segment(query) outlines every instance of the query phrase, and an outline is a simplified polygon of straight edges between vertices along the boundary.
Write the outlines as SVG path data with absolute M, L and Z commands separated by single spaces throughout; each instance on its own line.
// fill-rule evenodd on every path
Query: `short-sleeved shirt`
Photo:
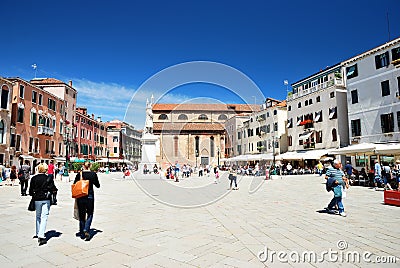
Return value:
M 381 176 L 381 167 L 379 163 L 376 163 L 374 167 L 374 174 L 377 176 Z
M 344 182 L 342 178 L 343 178 L 344 174 L 340 169 L 332 168 L 334 167 L 329 167 L 326 172 L 326 176 L 330 178 L 332 178 L 338 181 L 340 186 L 340 184 L 344 185 Z

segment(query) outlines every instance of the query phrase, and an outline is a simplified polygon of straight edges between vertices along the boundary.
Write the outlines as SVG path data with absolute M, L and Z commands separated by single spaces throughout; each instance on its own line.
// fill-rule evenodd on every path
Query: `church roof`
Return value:
M 252 112 L 259 111 L 260 109 L 259 105 L 239 104 L 191 104 L 187 103 L 183 104 L 169 104 L 157 103 L 152 106 L 153 112 L 162 111 L 212 111 L 231 112 L 233 111 L 237 113 L 248 112 Z
M 153 130 L 157 132 L 166 131 L 224 131 L 225 129 L 223 124 L 215 123 L 193 123 L 189 122 L 187 123 L 154 123 L 153 126 Z

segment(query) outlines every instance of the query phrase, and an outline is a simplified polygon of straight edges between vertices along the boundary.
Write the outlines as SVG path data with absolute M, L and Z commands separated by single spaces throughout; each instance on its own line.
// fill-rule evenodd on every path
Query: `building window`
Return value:
M 275 115 L 277 115 L 277 110 L 274 110 L 273 113 Z
M 316 100 L 317 103 L 320 102 L 320 96 L 318 96 L 317 95 Z
M 227 120 L 227 116 L 224 114 L 222 114 L 218 116 L 218 120 Z
M 266 127 L 266 133 L 270 133 L 270 125 L 269 123 Z
M 241 132 L 239 132 L 241 131 L 237 132 L 238 140 L 242 139 L 241 138 Z
M 337 141 L 337 131 L 334 127 L 334 129 L 332 129 L 332 141 L 335 142 Z
M 358 76 L 358 71 L 357 64 L 350 66 L 346 68 L 346 75 L 347 79 L 350 79 Z
M 305 106 L 308 106 L 308 100 L 305 101 Z
M 118 153 L 118 147 L 113 147 L 113 151 L 115 155 L 116 154 Z
M 7 86 L 4 85 L 2 88 L 1 97 L 1 101 L 0 108 L 5 109 L 7 109 L 8 105 L 8 99 L 9 91 L 7 87 Z
M 357 120 L 351 120 L 351 125 L 352 137 L 362 136 L 361 135 L 361 120 L 359 119 L 355 119 Z
M 381 114 L 381 125 L 382 133 L 385 133 L 394 132 L 394 122 L 393 113 L 388 113 L 390 114 Z
M 178 120 L 188 120 L 188 118 L 186 114 L 181 114 L 178 116 Z
M 314 122 L 322 122 L 323 121 L 322 118 L 322 109 L 321 111 L 315 112 L 315 118 Z
M 315 134 L 316 139 L 316 143 L 322 143 L 322 131 L 317 131 Z
M 335 92 L 331 92 L 330 94 L 330 98 L 334 98 L 335 96 Z
M 43 95 L 41 94 L 39 94 L 38 103 L 40 105 L 42 105 L 43 101 Z
M 37 115 L 36 111 L 31 111 L 30 124 L 32 126 L 36 126 L 37 124 Z
M 210 156 L 213 157 L 215 156 L 215 145 L 214 138 L 212 135 L 210 138 Z
M 388 51 L 382 54 L 378 55 L 375 56 L 375 61 L 376 69 L 381 69 L 379 68 L 385 67 L 389 65 L 389 53 Z
M 25 87 L 22 85 L 20 85 L 19 90 L 19 97 L 23 99 L 24 97 L 24 91 Z
M 17 118 L 17 122 L 22 123 L 24 122 L 24 108 L 22 107 L 18 107 Z
M 312 105 L 313 103 L 312 99 L 309 99 L 309 105 Z
M 118 142 L 119 138 L 118 140 L 118 136 L 113 136 L 113 142 Z
M 301 102 L 298 103 L 298 108 L 301 108 Z
M 208 119 L 207 115 L 203 114 L 201 114 L 200 116 L 199 114 L 198 120 L 208 120 Z
M 274 123 L 274 131 L 278 131 L 278 123 L 276 123 L 278 122 Z
M 400 130 L 400 111 L 397 111 L 397 121 L 399 132 Z
M 178 157 L 178 150 L 179 152 L 178 143 L 178 138 L 176 135 L 174 138 L 174 156 L 177 157 Z
M 292 146 L 292 136 L 288 136 L 288 146 Z
M 34 154 L 35 153 L 39 153 L 39 138 L 35 138 Z
M 2 120 L 0 120 L 0 144 L 1 144 L 5 143 L 4 134 L 5 134 L 5 130 L 4 121 Z
M 160 120 L 167 120 L 168 118 L 169 117 L 165 114 L 160 114 L 158 118 Z
M 400 59 L 400 47 L 399 47 L 392 49 L 392 61 L 394 61 Z
M 60 134 L 63 134 L 63 122 L 60 121 L 60 128 L 59 131 L 60 129 Z
M 381 82 L 381 86 L 382 96 L 386 96 L 390 95 L 390 93 L 389 80 L 386 80 Z
M 37 101 L 37 92 L 36 91 L 32 91 L 32 103 L 36 103 Z
M 291 111 L 291 105 L 288 106 L 288 111 Z
M 33 152 L 34 148 L 33 149 L 34 142 L 34 138 L 33 137 L 29 137 L 29 148 L 28 152 Z
M 288 119 L 287 126 L 287 128 L 292 128 L 293 126 L 293 118 L 289 118 L 291 119 Z
M 21 135 L 16 135 L 16 141 L 15 145 L 16 151 L 21 151 Z
M 336 119 L 337 117 L 337 107 L 332 107 L 334 108 L 329 108 L 329 119 Z
M 351 92 L 351 98 L 352 104 L 358 103 L 358 93 L 357 89 L 353 90 Z

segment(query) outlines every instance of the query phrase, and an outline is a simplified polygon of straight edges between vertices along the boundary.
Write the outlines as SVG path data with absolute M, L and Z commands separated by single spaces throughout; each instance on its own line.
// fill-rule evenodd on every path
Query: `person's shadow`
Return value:
M 46 239 L 48 242 L 51 238 L 55 237 L 59 237 L 63 234 L 62 233 L 54 230 L 49 230 L 51 231 L 47 231 L 45 234 Z
M 90 236 L 90 239 L 88 241 L 92 240 L 93 237 L 99 233 L 101 233 L 104 231 L 93 228 L 91 228 L 89 232 Z

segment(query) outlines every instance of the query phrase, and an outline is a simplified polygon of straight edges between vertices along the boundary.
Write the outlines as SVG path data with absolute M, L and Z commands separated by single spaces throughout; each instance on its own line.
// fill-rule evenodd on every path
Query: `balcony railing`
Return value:
M 53 136 L 54 134 L 54 130 L 51 128 L 43 126 L 38 126 L 38 133 L 36 134 L 41 135 L 46 135 Z
M 298 92 L 287 96 L 287 100 L 290 101 L 309 94 L 314 92 L 318 91 L 334 86 L 344 86 L 344 82 L 343 80 L 338 78 L 335 78 L 331 80 L 307 89 L 303 89 L 298 91 Z

